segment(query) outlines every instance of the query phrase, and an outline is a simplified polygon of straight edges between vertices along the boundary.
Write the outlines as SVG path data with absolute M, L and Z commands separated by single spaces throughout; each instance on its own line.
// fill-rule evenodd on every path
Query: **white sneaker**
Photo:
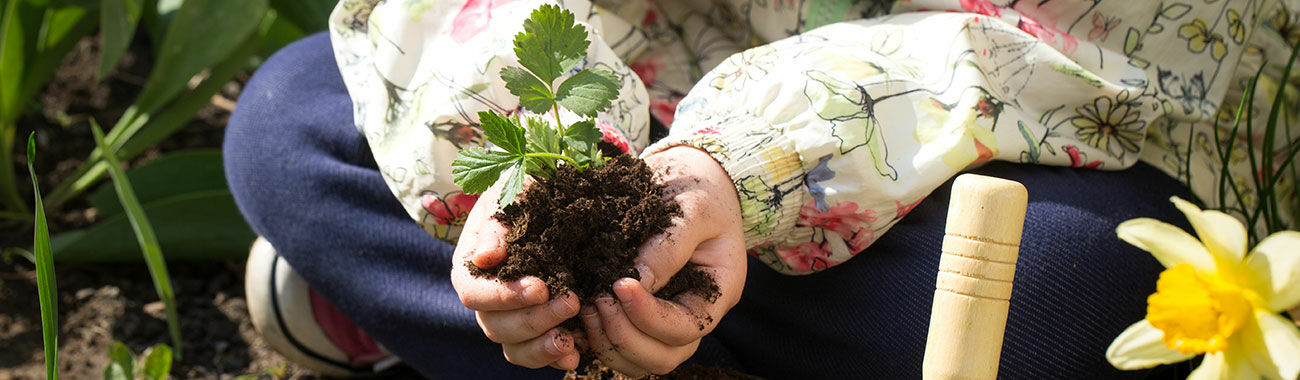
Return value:
M 305 280 L 296 274 L 285 260 L 279 256 L 267 240 L 259 237 L 252 245 L 246 266 L 246 298 L 253 325 L 267 344 L 290 361 L 327 376 L 348 377 L 374 375 L 400 363 L 399 359 L 387 351 L 324 299 L 309 288 Z

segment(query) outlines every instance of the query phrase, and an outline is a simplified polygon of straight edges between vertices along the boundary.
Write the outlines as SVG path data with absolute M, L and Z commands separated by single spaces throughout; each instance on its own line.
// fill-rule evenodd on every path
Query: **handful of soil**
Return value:
M 465 264 L 474 276 L 495 276 L 503 283 L 534 275 L 544 281 L 553 297 L 573 290 L 582 305 L 594 305 L 595 298 L 602 293 L 613 294 L 612 286 L 618 279 L 626 277 L 641 279 L 633 264 L 639 247 L 651 237 L 664 232 L 682 212 L 676 202 L 664 197 L 665 187 L 655 182 L 653 172 L 640 159 L 624 154 L 613 157 L 604 167 L 579 171 L 567 166 L 560 166 L 552 178 L 533 183 L 517 201 L 505 207 L 494 216 L 510 230 L 505 239 L 508 257 L 495 268 L 480 269 L 471 262 Z M 658 298 L 670 299 L 684 292 L 693 292 L 712 301 L 719 295 L 719 289 L 712 277 L 692 264 L 688 264 L 655 293 Z

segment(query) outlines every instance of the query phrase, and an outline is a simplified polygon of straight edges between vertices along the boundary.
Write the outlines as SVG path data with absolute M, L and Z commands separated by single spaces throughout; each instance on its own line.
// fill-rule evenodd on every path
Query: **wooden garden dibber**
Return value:
M 955 180 L 949 207 L 923 366 L 923 379 L 996 379 L 1018 253 L 1027 204 L 1027 192 L 1019 182 L 964 173 Z

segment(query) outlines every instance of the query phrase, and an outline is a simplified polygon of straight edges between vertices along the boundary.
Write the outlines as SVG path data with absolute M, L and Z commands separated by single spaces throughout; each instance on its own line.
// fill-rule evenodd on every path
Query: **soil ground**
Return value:
M 60 325 L 59 348 L 60 375 L 68 379 L 100 378 L 106 365 L 108 346 L 115 340 L 122 341 L 137 353 L 154 344 L 169 343 L 165 318 L 144 263 L 101 265 L 56 264 Z M 182 324 L 185 357 L 174 362 L 172 376 L 181 379 L 218 379 L 282 369 L 283 378 L 313 378 L 310 372 L 289 363 L 268 348 L 252 328 L 243 295 L 243 262 L 183 263 L 169 263 Z M 152 61 L 147 44 L 132 45 L 114 74 L 103 81 L 95 81 L 94 72 L 98 53 L 97 40 L 93 36 L 78 43 L 38 99 L 42 110 L 20 119 L 18 135 L 24 137 L 32 130 L 38 131 L 37 174 L 44 192 L 66 179 L 92 149 L 93 141 L 84 122 L 64 128 L 57 121 L 64 115 L 91 115 L 107 127 L 121 115 L 135 97 L 149 72 Z M 44 378 L 44 354 L 33 265 L 17 255 L 0 263 L 0 364 L 0 380 Z M 132 162 L 138 164 L 178 149 L 220 147 L 227 118 L 247 74 L 229 83 L 185 128 Z M 51 233 L 83 228 L 96 222 L 96 211 L 83 199 L 75 199 L 58 209 L 47 209 Z M 0 247 L 31 247 L 32 230 L 29 222 L 0 221 Z M 13 152 L 19 166 L 17 184 L 31 183 L 26 169 L 25 143 Z M 18 186 L 24 199 L 31 199 L 31 186 Z

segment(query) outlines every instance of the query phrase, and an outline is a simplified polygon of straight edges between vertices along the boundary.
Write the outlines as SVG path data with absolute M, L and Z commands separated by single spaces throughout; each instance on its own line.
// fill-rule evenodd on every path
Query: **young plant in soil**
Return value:
M 574 14 L 555 6 L 546 5 L 534 11 L 514 40 L 515 52 L 522 67 L 506 67 L 499 72 L 511 93 L 519 97 L 522 108 L 536 115 L 552 114 L 555 119 L 479 112 L 482 133 L 497 149 L 471 148 L 460 151 L 452 166 L 453 181 L 469 194 L 481 193 L 499 180 L 504 181 L 498 204 L 503 208 L 493 216 L 510 230 L 505 239 L 507 259 L 493 268 L 482 269 L 470 262 L 464 263 L 475 276 L 494 276 L 503 283 L 534 275 L 545 282 L 553 296 L 573 290 L 583 305 L 591 305 L 600 293 L 612 293 L 612 284 L 622 277 L 641 278 L 633 265 L 640 246 L 651 237 L 663 233 L 680 213 L 679 206 L 664 195 L 665 187 L 654 180 L 654 172 L 639 159 L 623 153 L 608 159 L 601 149 L 603 133 L 595 126 L 594 115 L 609 108 L 619 92 L 620 83 L 611 72 L 599 69 L 582 69 L 553 87 L 554 80 L 573 70 L 584 58 L 589 44 L 584 26 L 574 24 Z M 719 288 L 708 274 L 689 264 L 655 294 L 664 299 L 688 291 L 715 300 Z M 559 118 L 561 107 L 587 119 L 566 125 Z M 524 191 L 524 176 L 533 176 L 538 180 Z

